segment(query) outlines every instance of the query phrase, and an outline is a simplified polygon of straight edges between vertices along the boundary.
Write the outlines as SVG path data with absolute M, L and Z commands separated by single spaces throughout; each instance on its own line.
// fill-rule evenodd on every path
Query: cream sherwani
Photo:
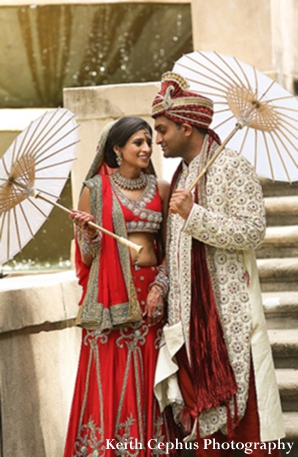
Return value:
M 177 366 L 175 355 L 184 343 L 189 357 L 189 329 L 191 302 L 191 259 L 192 237 L 205 243 L 208 268 L 230 362 L 238 386 L 237 399 L 239 418 L 243 417 L 247 401 L 251 360 L 254 369 L 258 408 L 261 428 L 260 433 L 262 441 L 269 441 L 284 437 L 284 433 L 279 395 L 263 310 L 256 262 L 254 250 L 263 240 L 265 233 L 265 211 L 261 187 L 252 167 L 245 158 L 230 150 L 224 150 L 208 170 L 205 184 L 202 179 L 198 191 L 198 203 L 194 205 L 186 222 L 177 214 L 170 214 L 169 219 L 167 258 L 170 278 L 169 307 L 168 322 L 165 327 L 157 365 L 155 383 L 155 392 L 162 410 L 166 405 L 181 405 L 183 401 L 177 382 Z M 226 408 L 218 407 L 202 412 L 199 417 L 201 438 L 220 430 L 226 434 Z M 207 161 L 208 136 L 207 135 L 201 151 L 187 167 L 184 163 L 177 184 L 177 188 L 188 188 Z M 214 143 L 211 155 L 217 147 Z

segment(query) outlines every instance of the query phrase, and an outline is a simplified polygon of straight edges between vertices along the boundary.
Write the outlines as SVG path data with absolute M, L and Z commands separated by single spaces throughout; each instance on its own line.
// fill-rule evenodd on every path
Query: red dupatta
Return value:
M 120 244 L 112 237 L 103 233 L 100 251 L 94 259 L 90 268 L 83 264 L 79 248 L 76 251 L 76 263 L 79 282 L 83 287 L 83 295 L 80 301 L 81 309 L 77 321 L 78 325 L 88 328 L 104 330 L 121 326 L 141 320 L 141 313 L 133 283 L 131 272 L 131 258 L 128 248 Z M 97 175 L 86 183 L 90 189 L 92 213 L 100 225 L 112 232 L 125 236 L 125 225 L 121 208 L 111 188 L 109 177 L 104 175 L 100 176 Z

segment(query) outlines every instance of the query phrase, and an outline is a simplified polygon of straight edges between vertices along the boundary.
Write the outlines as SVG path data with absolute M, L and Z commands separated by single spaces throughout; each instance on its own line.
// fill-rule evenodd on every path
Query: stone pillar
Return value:
M 211 51 L 216 51 L 228 55 L 232 55 L 241 60 L 256 67 L 258 69 L 274 76 L 271 21 L 271 15 L 270 0 L 229 0 L 228 2 L 224 0 L 192 0 L 192 12 L 193 44 L 194 50 Z
M 271 0 L 272 20 L 272 45 L 277 76 L 277 81 L 288 90 L 296 95 L 298 94 L 298 38 L 297 26 L 296 26 L 298 18 L 298 5 L 296 1 L 292 0 Z

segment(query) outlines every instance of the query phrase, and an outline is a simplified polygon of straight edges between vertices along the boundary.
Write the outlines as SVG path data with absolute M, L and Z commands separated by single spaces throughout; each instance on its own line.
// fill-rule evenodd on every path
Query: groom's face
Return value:
M 156 140 L 156 144 L 160 145 L 162 149 L 164 157 L 168 158 L 169 157 L 183 157 L 184 150 L 185 144 L 185 137 L 183 133 L 183 129 L 180 125 L 176 123 L 164 116 L 160 116 L 155 119 Z

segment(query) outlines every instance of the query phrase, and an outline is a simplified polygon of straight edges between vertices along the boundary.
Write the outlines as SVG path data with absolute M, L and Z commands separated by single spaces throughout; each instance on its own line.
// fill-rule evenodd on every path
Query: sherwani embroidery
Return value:
M 266 333 L 256 270 L 256 263 L 253 267 L 254 251 L 263 240 L 265 233 L 265 212 L 261 187 L 252 167 L 245 158 L 230 150 L 224 150 L 207 172 L 206 183 L 202 179 L 198 191 L 199 204 L 195 204 L 186 222 L 177 214 L 170 214 L 168 232 L 167 260 L 170 270 L 170 283 L 168 323 L 165 327 L 157 367 L 155 392 L 162 408 L 165 404 L 173 403 L 173 389 L 177 391 L 176 400 L 181 404 L 181 395 L 175 380 L 175 354 L 184 343 L 189 358 L 189 329 L 191 302 L 191 241 L 193 237 L 205 243 L 208 267 L 230 361 L 238 385 L 237 400 L 239 420 L 244 415 L 248 392 L 251 355 L 255 374 L 261 427 L 261 436 L 263 440 L 273 440 L 284 436 L 281 415 L 280 404 L 268 338 L 263 338 L 263 348 L 257 348 L 255 344 L 256 332 Z M 220 430 L 227 434 L 226 424 L 226 408 L 221 406 L 202 412 L 199 417 L 201 438 Z M 188 188 L 207 161 L 208 136 L 206 135 L 202 150 L 187 167 L 184 163 L 176 188 Z M 271 397 L 264 400 L 264 381 L 260 382 L 261 375 L 258 353 L 265 351 L 268 370 L 266 383 Z M 270 405 L 274 405 L 274 419 L 268 420 Z M 218 146 L 213 142 L 211 156 Z M 261 321 L 261 326 L 256 321 L 257 313 Z M 248 286 L 248 272 L 251 280 Z M 233 401 L 230 409 L 233 413 Z

